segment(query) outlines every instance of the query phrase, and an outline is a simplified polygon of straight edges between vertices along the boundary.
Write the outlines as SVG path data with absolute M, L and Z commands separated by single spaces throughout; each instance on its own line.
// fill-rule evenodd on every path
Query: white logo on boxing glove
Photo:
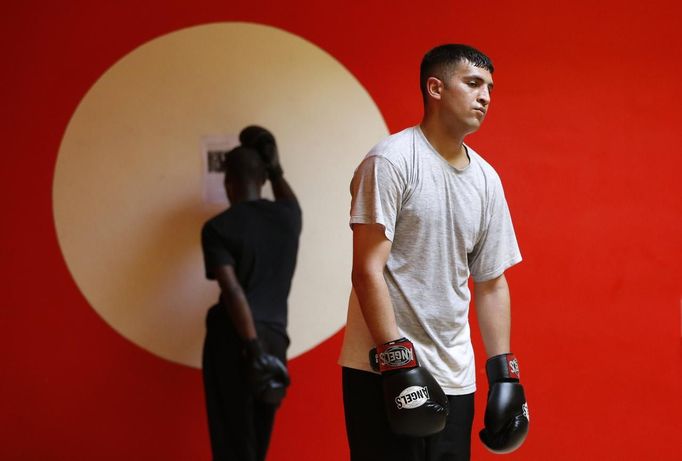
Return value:
M 522 404 L 522 409 L 523 415 L 529 422 L 529 410 L 527 402 L 524 402 L 523 406 Z
M 412 350 L 404 346 L 400 345 L 398 346 L 392 346 L 388 348 L 383 352 L 379 354 L 382 365 L 392 367 L 401 367 L 413 360 Z
M 428 387 L 415 386 L 411 386 L 406 388 L 395 398 L 395 402 L 398 409 L 413 409 L 422 406 L 429 398 Z

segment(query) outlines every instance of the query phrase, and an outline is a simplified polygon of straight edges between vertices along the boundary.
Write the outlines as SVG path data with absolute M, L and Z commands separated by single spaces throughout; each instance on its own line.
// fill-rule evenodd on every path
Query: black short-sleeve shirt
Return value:
M 231 265 L 250 305 L 254 321 L 266 323 L 284 330 L 287 324 L 287 301 L 295 268 L 302 222 L 301 209 L 295 201 L 283 200 L 273 201 L 261 199 L 253 201 L 239 202 L 206 222 L 202 230 L 202 245 L 206 275 L 210 279 L 215 279 L 214 268 L 223 265 Z

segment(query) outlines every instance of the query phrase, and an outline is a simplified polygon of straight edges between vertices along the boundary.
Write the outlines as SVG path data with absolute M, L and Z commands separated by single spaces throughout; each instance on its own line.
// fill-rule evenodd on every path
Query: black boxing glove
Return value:
M 246 368 L 246 374 L 247 380 L 255 398 L 258 400 L 268 404 L 277 405 L 282 401 L 286 393 L 286 389 L 290 383 L 289 375 L 286 367 L 278 358 L 265 352 L 259 339 L 254 339 L 247 342 L 245 346 Z
M 432 435 L 443 430 L 445 426 L 448 413 L 448 400 L 443 390 L 430 373 L 424 368 L 419 366 L 413 345 L 406 337 L 382 345 L 370 351 L 370 360 L 382 375 L 386 411 L 391 430 L 397 434 L 421 437 Z
M 279 178 L 283 175 L 283 171 L 279 161 L 277 146 L 274 137 L 271 132 L 264 128 L 256 125 L 252 125 L 245 128 L 240 132 L 239 137 L 240 142 L 243 146 L 253 148 L 258 152 L 265 165 L 268 176 L 271 180 Z
M 518 362 L 512 353 L 493 356 L 486 361 L 486 370 L 489 386 L 486 411 L 484 419 L 485 427 L 479 434 L 481 440 L 487 449 L 495 453 L 502 454 L 514 451 L 525 441 L 529 428 L 529 412 L 523 388 L 519 381 L 520 377 Z

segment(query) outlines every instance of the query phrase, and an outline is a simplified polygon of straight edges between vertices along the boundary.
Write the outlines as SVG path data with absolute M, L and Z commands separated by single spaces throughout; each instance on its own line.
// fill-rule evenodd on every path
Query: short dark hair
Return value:
M 445 44 L 436 47 L 427 52 L 422 59 L 420 67 L 420 88 L 425 103 L 427 99 L 427 94 L 426 83 L 429 77 L 435 77 L 444 81 L 452 74 L 456 65 L 462 61 L 467 61 L 476 66 L 487 70 L 492 73 L 494 72 L 494 67 L 490 58 L 480 51 L 470 46 L 462 44 Z
M 260 182 L 264 182 L 266 177 L 266 172 L 265 165 L 258 152 L 254 149 L 242 146 L 238 146 L 227 153 L 224 160 L 225 180 L 234 181 L 242 183 L 246 183 L 251 181 Z

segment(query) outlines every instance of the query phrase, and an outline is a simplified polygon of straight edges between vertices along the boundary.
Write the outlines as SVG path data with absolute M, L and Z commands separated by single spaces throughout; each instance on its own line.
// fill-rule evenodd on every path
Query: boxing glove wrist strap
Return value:
M 396 370 L 412 368 L 419 366 L 413 344 L 407 338 L 401 338 L 381 345 L 370 351 L 370 363 L 373 369 L 382 373 L 390 372 Z
M 488 359 L 486 363 L 486 371 L 489 383 L 505 381 L 520 381 L 520 373 L 518 361 L 513 353 L 507 353 L 494 356 Z

